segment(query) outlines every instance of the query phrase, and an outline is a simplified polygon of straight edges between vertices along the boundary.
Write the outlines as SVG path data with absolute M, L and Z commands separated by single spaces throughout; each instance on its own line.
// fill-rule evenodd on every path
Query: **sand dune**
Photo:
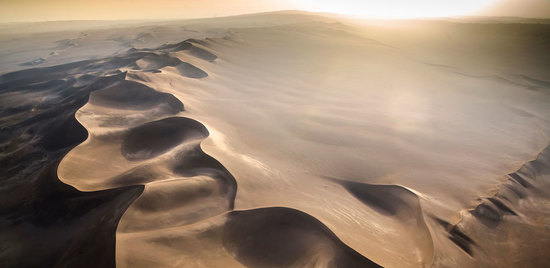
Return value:
M 127 254 L 141 249 L 134 244 L 126 244 L 126 237 L 137 238 L 145 233 L 158 232 L 166 228 L 180 228 L 224 214 L 233 209 L 237 184 L 232 175 L 217 161 L 203 152 L 199 142 L 209 135 L 208 130 L 199 122 L 183 117 L 167 117 L 133 126 L 129 121 L 113 125 L 108 117 L 113 117 L 113 110 L 147 111 L 164 104 L 169 106 L 165 114 L 175 114 L 183 110 L 183 104 L 168 93 L 162 93 L 135 81 L 122 80 L 90 94 L 89 102 L 79 112 L 78 119 L 86 126 L 91 122 L 91 138 L 66 156 L 59 168 L 61 179 L 82 189 L 103 188 L 145 184 L 145 189 L 142 194 L 126 211 L 117 229 L 121 237 L 117 253 L 117 263 L 136 266 Z M 245 265 L 268 267 L 281 266 L 345 266 L 349 267 L 378 266 L 345 245 L 323 225 L 312 217 L 304 213 L 282 208 L 267 208 L 256 211 L 244 212 L 230 212 L 223 226 L 224 231 L 218 247 L 223 248 Z M 120 147 L 121 163 L 112 163 L 118 158 L 108 157 L 111 166 L 128 166 L 127 170 L 98 168 L 108 164 L 86 157 L 93 154 L 109 155 L 116 154 L 116 147 Z M 201 59 L 209 61 L 216 59 L 203 50 L 197 50 L 189 55 L 197 55 Z M 112 126 L 129 128 L 120 134 L 94 130 L 104 129 Z M 91 179 L 98 178 L 97 171 L 110 180 L 100 183 L 90 184 Z M 258 245 L 250 245 L 243 237 L 259 236 Z M 292 239 L 300 240 L 301 246 L 287 248 Z M 157 258 L 150 257 L 140 263 L 161 263 Z M 273 230 L 273 234 L 262 238 L 261 230 Z M 155 168 L 139 163 L 153 159 Z M 160 50 L 173 49 L 178 46 L 161 46 Z M 109 113 L 101 115 L 102 107 L 108 108 Z M 169 61 L 156 64 L 169 66 L 171 57 Z M 138 64 L 147 73 L 147 66 Z M 117 59 L 117 64 L 128 60 Z M 85 167 L 92 172 L 83 172 Z M 152 114 L 151 120 L 159 114 Z M 297 239 L 296 234 L 305 237 Z M 98 114 L 102 123 L 97 122 Z M 257 226 L 258 231 L 254 231 L 253 226 Z M 289 224 L 293 229 L 287 230 Z M 273 251 L 281 253 L 273 255 Z M 314 250 L 309 245 L 315 245 Z M 171 156 L 160 157 L 167 154 Z
M 203 20 L 97 28 L 52 34 L 51 44 L 24 55 L 35 59 L 53 48 L 61 51 L 30 69 L 21 70 L 20 61 L 7 60 L 1 64 L 17 70 L 0 76 L 0 192 L 0 266 L 165 267 L 548 267 L 550 170 L 549 81 L 546 51 L 547 25 L 526 23 L 521 25 L 478 22 L 424 21 L 361 22 L 296 12 L 285 12 Z
M 37 70 L 1 77 L 1 96 L 2 107 L 1 136 L 2 151 L 0 160 L 2 167 L 0 175 L 3 181 L 0 202 L 1 218 L 0 218 L 2 249 L 0 253 L 0 265 L 8 267 L 73 266 L 86 267 L 99 266 L 114 266 L 115 232 L 120 218 L 126 209 L 143 191 L 143 186 L 124 187 L 117 189 L 84 193 L 60 182 L 57 175 L 57 166 L 64 154 L 87 138 L 88 133 L 76 120 L 74 116 L 77 109 L 87 102 L 89 92 L 95 89 L 94 85 L 105 81 L 95 76 L 90 77 L 90 86 L 77 88 L 78 79 L 69 76 L 64 77 L 57 71 L 66 67 L 50 68 L 43 73 Z M 56 77 L 47 81 L 36 81 L 35 73 L 42 73 L 42 78 Z M 32 258 L 28 257 L 29 252 L 34 253 Z
M 290 267 L 294 266 L 307 267 L 380 267 L 356 252 L 341 242 L 332 232 L 316 219 L 302 212 L 286 208 L 271 207 L 245 211 L 236 211 L 229 214 L 223 233 L 223 242 L 226 249 L 242 263 L 250 267 Z
M 158 92 L 142 84 L 131 81 L 123 80 L 115 85 L 98 91 L 91 95 L 88 103 L 99 106 L 122 109 L 137 110 L 145 110 L 153 108 L 154 106 L 167 105 L 169 110 L 167 112 L 173 114 L 183 110 L 183 104 L 176 98 L 169 94 Z
M 151 158 L 161 154 L 183 142 L 195 138 L 204 138 L 208 136 L 208 132 L 204 126 L 198 122 L 190 119 L 173 117 L 144 124 L 130 130 L 124 135 L 121 147 L 121 152 L 124 157 L 130 160 L 142 160 Z
M 423 255 L 421 258 L 428 261 L 432 259 L 434 254 L 433 243 L 429 229 L 424 220 L 424 213 L 420 204 L 419 197 L 409 190 L 401 186 L 393 185 L 377 185 L 347 181 L 337 181 L 345 188 L 358 199 L 366 205 L 376 210 L 381 214 L 392 217 L 396 217 L 407 229 L 410 229 L 408 233 L 412 236 Z

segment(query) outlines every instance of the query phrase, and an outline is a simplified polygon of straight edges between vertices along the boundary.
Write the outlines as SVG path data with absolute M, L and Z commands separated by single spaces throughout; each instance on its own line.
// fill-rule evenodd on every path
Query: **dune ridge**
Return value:
M 206 76 L 201 70 L 180 60 L 155 53 L 134 53 L 130 51 L 125 55 L 98 60 L 88 60 L 49 67 L 29 69 L 10 73 L 0 76 L 1 111 L 0 134 L 1 149 L 0 160 L 3 167 L 0 174 L 5 185 L 2 189 L 2 243 L 0 256 L 2 266 L 18 266 L 33 267 L 46 265 L 90 267 L 115 267 L 115 235 L 120 219 L 126 210 L 144 191 L 144 186 L 137 183 L 129 186 L 124 185 L 103 190 L 83 192 L 60 182 L 64 180 L 57 175 L 59 164 L 70 150 L 90 137 L 89 132 L 76 118 L 80 108 L 89 102 L 106 109 L 123 107 L 129 111 L 153 109 L 152 115 L 170 115 L 183 110 L 183 104 L 171 95 L 155 91 L 141 84 L 126 80 L 127 71 L 147 66 L 146 71 L 154 72 L 167 66 L 175 66 L 181 75 L 198 78 Z M 187 119 L 179 127 L 179 133 L 204 136 L 207 130 L 195 120 Z M 139 123 L 141 119 L 120 115 L 102 125 L 94 126 L 100 128 Z M 125 138 L 126 157 L 132 159 L 141 151 L 133 142 L 137 136 L 130 133 Z M 33 258 L 21 257 L 31 248 L 38 251 Z M 100 137 L 107 140 L 117 139 L 116 134 L 110 133 Z M 222 189 L 231 197 L 235 189 Z M 30 237 L 22 238 L 16 233 L 28 233 Z M 114 90 L 114 95 L 105 94 L 109 89 Z M 142 98 L 140 103 L 135 101 L 138 96 Z M 210 173 L 197 170 L 197 174 Z M 45 228 L 50 231 L 39 231 Z
M 394 217 L 406 228 L 410 230 L 407 233 L 411 235 L 416 244 L 422 253 L 422 262 L 424 266 L 431 266 L 434 256 L 434 246 L 430 230 L 424 218 L 424 212 L 420 203 L 419 197 L 413 192 L 405 187 L 397 185 L 380 185 L 357 182 L 350 180 L 337 179 L 331 178 L 342 186 L 356 198 L 366 205 L 372 208 L 381 214 L 390 217 Z
M 481 224 L 486 227 L 493 229 L 497 227 L 506 216 L 523 218 L 528 222 L 527 216 L 515 211 L 513 207 L 518 207 L 521 201 L 533 195 L 544 195 L 548 190 L 548 186 L 542 178 L 537 179 L 537 177 L 546 177 L 549 173 L 548 167 L 550 151 L 550 146 L 546 146 L 536 155 L 535 159 L 525 163 L 516 171 L 505 176 L 503 182 L 498 184 L 494 193 L 487 197 L 478 198 L 473 208 L 466 210 L 473 218 L 461 214 L 460 219 L 454 224 L 429 213 L 424 212 L 420 203 L 418 195 L 405 187 L 397 185 L 380 185 L 357 182 L 356 180 L 327 178 L 343 186 L 348 192 L 367 206 L 388 217 L 395 217 L 404 225 L 411 228 L 408 233 L 413 235 L 423 253 L 425 265 L 429 266 L 442 264 L 437 257 L 438 252 L 435 247 L 438 243 L 432 236 L 438 230 L 433 230 L 426 220 L 432 220 L 444 229 L 447 238 L 471 257 L 476 257 L 476 252 L 482 252 L 486 249 L 465 232 L 471 231 L 475 225 Z
M 526 260 L 522 258 L 510 259 L 510 256 L 514 256 L 514 252 L 494 245 L 491 241 L 487 241 L 487 234 L 494 233 L 498 234 L 504 230 L 509 229 L 503 237 L 509 236 L 515 239 L 520 236 L 520 241 L 532 242 L 533 236 L 541 235 L 525 228 L 532 225 L 537 225 L 536 221 L 539 216 L 533 213 L 533 209 L 538 213 L 542 208 L 533 208 L 532 198 L 538 198 L 546 196 L 549 192 L 547 180 L 550 173 L 548 168 L 550 161 L 550 146 L 545 146 L 533 159 L 525 163 L 516 171 L 504 176 L 502 182 L 496 185 L 493 192 L 485 197 L 480 197 L 475 200 L 473 207 L 460 212 L 459 218 L 455 223 L 451 223 L 434 215 L 429 216 L 444 229 L 447 238 L 471 257 L 477 259 L 480 265 L 516 265 Z M 543 265 L 546 261 L 543 259 L 529 259 L 533 263 Z M 434 265 L 444 265 L 444 260 L 436 259 Z M 540 246 L 547 247 L 543 242 Z
M 209 134 L 207 129 L 199 122 L 181 115 L 185 105 L 171 94 L 157 91 L 135 79 L 130 79 L 129 72 L 134 78 L 137 72 L 173 72 L 191 79 L 205 78 L 207 74 L 196 67 L 166 54 L 189 50 L 189 55 L 211 63 L 218 57 L 206 50 L 192 45 L 192 41 L 161 46 L 158 50 L 129 50 L 127 57 L 118 56 L 100 62 L 110 68 L 116 68 L 115 79 L 90 93 L 89 101 L 77 111 L 76 117 L 90 134 L 87 140 L 67 154 L 60 163 L 58 171 L 60 180 L 81 190 L 89 191 L 141 186 L 144 190 L 126 210 L 117 226 L 117 239 L 116 262 L 118 266 L 145 266 L 153 264 L 163 266 L 160 256 L 146 256 L 140 246 L 145 236 L 173 229 L 183 231 L 205 222 L 218 221 L 216 226 L 196 233 L 192 236 L 203 236 L 217 229 L 224 230 L 217 235 L 216 250 L 226 252 L 221 262 L 265 267 L 282 266 L 302 266 L 319 265 L 323 267 L 380 267 L 345 245 L 325 226 L 314 218 L 302 212 L 286 208 L 266 208 L 241 211 L 233 211 L 237 185 L 232 175 L 216 160 L 202 151 L 200 144 Z M 304 245 L 293 247 L 293 252 L 288 252 L 289 239 L 304 240 Z M 93 161 L 88 155 L 118 155 Z M 100 65 L 95 62 L 85 64 L 87 68 L 97 69 Z M 243 239 L 252 236 L 258 238 L 252 248 L 249 240 Z M 283 224 L 269 219 L 281 219 L 286 219 Z M 178 243 L 184 243 L 190 237 L 182 237 Z M 317 250 L 310 249 L 309 240 Z M 276 240 L 281 236 L 288 239 L 280 241 Z M 256 232 L 252 226 L 264 231 Z M 173 241 L 165 247 L 172 247 Z
M 119 220 L 126 209 L 143 191 L 143 186 L 131 186 L 100 191 L 82 192 L 68 185 L 61 183 L 57 175 L 58 164 L 67 152 L 87 138 L 89 133 L 75 119 L 75 112 L 87 102 L 89 93 L 113 82 L 117 76 L 102 76 L 102 74 L 91 74 L 86 77 L 86 85 L 82 85 L 80 77 L 70 75 L 64 76 L 60 70 L 66 70 L 79 64 L 70 65 L 38 70 L 34 69 L 0 76 L 0 102 L 2 106 L 0 128 L 0 179 L 3 183 L 0 189 L 0 209 L 3 213 L 0 217 L 0 267 L 41 267 L 45 266 L 114 267 L 115 234 Z M 33 252 L 33 258 L 28 257 L 29 252 Z M 41 82 L 36 75 L 45 79 Z

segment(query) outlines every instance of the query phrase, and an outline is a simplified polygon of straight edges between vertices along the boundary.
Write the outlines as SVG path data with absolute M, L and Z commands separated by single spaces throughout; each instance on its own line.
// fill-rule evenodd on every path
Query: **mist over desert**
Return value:
M 214 18 L 175 20 L 17 22 L 0 24 L 0 263 L 2 267 L 550 267 L 550 19 L 479 17 L 379 20 L 297 11 L 280 11 Z

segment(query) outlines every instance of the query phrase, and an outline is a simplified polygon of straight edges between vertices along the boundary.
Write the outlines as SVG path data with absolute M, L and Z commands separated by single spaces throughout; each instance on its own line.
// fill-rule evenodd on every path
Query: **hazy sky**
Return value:
M 291 9 L 347 14 L 362 17 L 392 18 L 415 17 L 436 17 L 470 15 L 536 17 L 550 18 L 550 0 L 0 0 L 0 22 L 19 21 L 30 21 L 96 19 L 163 19 L 208 17 L 221 16 L 268 11 Z

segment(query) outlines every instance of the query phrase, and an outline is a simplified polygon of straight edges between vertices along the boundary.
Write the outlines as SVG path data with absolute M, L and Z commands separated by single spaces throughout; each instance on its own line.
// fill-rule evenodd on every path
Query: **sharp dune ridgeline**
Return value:
M 421 20 L 363 21 L 303 12 L 277 12 L 218 18 L 154 22 L 85 24 L 77 31 L 67 23 L 2 26 L 0 60 L 0 267 L 524 267 L 546 267 L 550 265 L 550 80 L 550 22 L 543 20 Z

